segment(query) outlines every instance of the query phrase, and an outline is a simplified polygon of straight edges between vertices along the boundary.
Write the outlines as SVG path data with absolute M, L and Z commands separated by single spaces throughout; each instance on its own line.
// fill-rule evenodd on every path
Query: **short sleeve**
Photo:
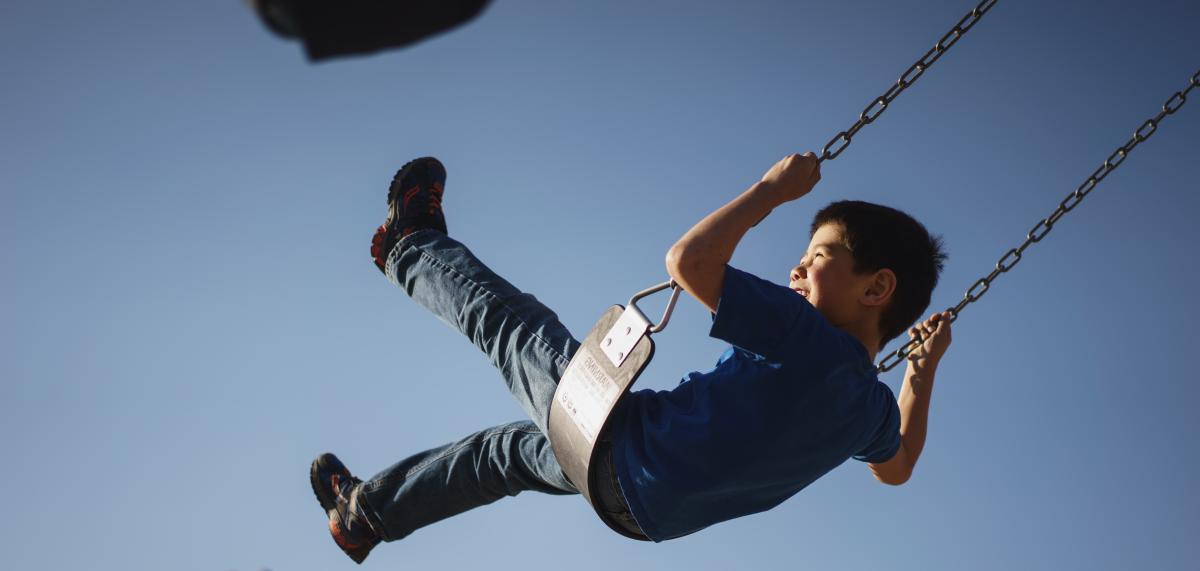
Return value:
M 709 336 L 726 341 L 740 348 L 779 363 L 803 361 L 812 374 L 822 370 L 862 356 L 847 339 L 847 334 L 829 324 L 825 319 L 805 298 L 789 288 L 763 279 L 727 265 L 721 295 Z
M 854 455 L 854 459 L 865 462 L 878 464 L 891 459 L 898 452 L 900 445 L 900 414 L 898 405 L 890 389 L 883 385 L 878 392 L 877 390 L 881 420 L 872 434 L 867 446 Z
M 771 283 L 727 265 L 721 295 L 710 333 L 712 337 L 721 339 L 750 352 L 769 357 L 775 356 L 783 341 L 793 326 L 805 300 L 793 291 Z

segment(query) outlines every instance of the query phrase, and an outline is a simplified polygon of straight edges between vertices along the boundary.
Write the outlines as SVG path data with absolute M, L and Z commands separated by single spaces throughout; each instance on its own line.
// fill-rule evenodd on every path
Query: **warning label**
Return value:
M 590 444 L 594 444 L 603 425 L 607 412 L 620 395 L 618 383 L 607 375 L 603 367 L 585 345 L 579 349 L 566 370 L 556 394 L 559 403 L 569 415 Z

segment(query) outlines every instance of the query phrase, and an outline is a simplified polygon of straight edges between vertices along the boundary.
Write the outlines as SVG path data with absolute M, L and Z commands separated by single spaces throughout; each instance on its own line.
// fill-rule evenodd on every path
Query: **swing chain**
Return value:
M 897 96 L 910 86 L 974 25 L 998 0 L 982 0 L 977 6 L 963 17 L 929 50 L 905 71 L 896 83 L 890 87 L 883 95 L 873 100 L 860 114 L 856 122 L 848 129 L 837 134 L 823 147 L 819 156 L 819 161 L 831 160 L 840 155 L 851 142 L 852 138 L 865 126 L 877 119 Z
M 988 291 L 993 280 L 1012 269 L 1021 260 L 1024 253 L 1033 244 L 1041 241 L 1061 218 L 1071 211 L 1140 144 L 1155 133 L 1161 121 L 1181 108 L 1192 90 L 1200 86 L 1200 69 L 1190 79 L 1187 88 L 1173 94 L 1162 106 L 1158 114 L 1142 124 L 1125 144 L 1118 148 L 1074 191 L 1067 195 L 1049 216 L 1037 222 L 1029 232 L 1021 245 L 1006 252 L 988 275 L 976 281 L 966 292 L 963 299 L 955 306 L 948 309 L 951 324 L 967 306 L 977 301 Z M 882 360 L 878 366 L 879 373 L 889 371 L 905 359 L 923 343 L 923 336 L 919 335 Z

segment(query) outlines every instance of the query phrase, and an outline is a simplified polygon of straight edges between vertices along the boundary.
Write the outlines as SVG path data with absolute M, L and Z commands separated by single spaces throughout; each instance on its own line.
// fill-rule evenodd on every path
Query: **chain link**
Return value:
M 988 12 L 998 0 L 982 0 L 978 5 L 959 20 L 951 30 L 941 37 L 935 45 L 905 71 L 897 82 L 888 88 L 884 94 L 874 99 L 863 110 L 854 124 L 846 130 L 840 132 L 825 144 L 818 156 L 819 163 L 836 158 L 850 145 L 854 136 L 865 126 L 875 121 L 898 95 L 910 86 L 938 59 Z M 756 226 L 769 215 L 769 213 L 753 225 Z
M 1029 232 L 1021 245 L 1006 252 L 997 263 L 994 270 L 987 276 L 978 280 L 969 288 L 960 302 L 947 310 L 950 314 L 950 322 L 954 322 L 967 306 L 979 300 L 990 288 L 992 282 L 1002 274 L 1009 271 L 1020 262 L 1023 254 L 1029 247 L 1043 239 L 1063 217 L 1077 206 L 1095 187 L 1102 180 L 1123 162 L 1136 147 L 1155 133 L 1161 121 L 1181 108 L 1192 90 L 1200 86 L 1200 69 L 1190 78 L 1187 88 L 1174 94 L 1163 104 L 1160 112 L 1154 117 L 1145 121 L 1125 144 L 1115 150 L 1079 187 L 1060 202 L 1058 208 L 1045 218 L 1037 222 Z M 879 372 L 889 371 L 905 359 L 923 343 L 922 335 L 917 336 L 878 363 Z
M 962 18 L 928 51 L 902 74 L 898 81 L 881 96 L 873 100 L 860 114 L 856 122 L 850 128 L 835 135 L 822 149 L 819 155 L 819 162 L 836 158 L 848 147 L 855 135 L 865 126 L 871 123 L 881 115 L 898 95 L 910 86 L 973 26 L 998 0 L 982 0 L 978 5 Z

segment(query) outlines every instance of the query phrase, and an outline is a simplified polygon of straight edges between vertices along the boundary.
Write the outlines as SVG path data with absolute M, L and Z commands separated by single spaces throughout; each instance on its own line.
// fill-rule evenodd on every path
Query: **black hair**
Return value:
M 860 274 L 871 273 L 883 269 L 889 269 L 896 275 L 896 288 L 891 300 L 880 316 L 879 327 L 882 345 L 905 332 L 907 328 L 919 319 L 928 306 L 947 256 L 940 236 L 932 236 L 922 224 L 906 213 L 893 208 L 861 201 L 837 201 L 818 211 L 813 220 L 810 236 L 826 224 L 836 224 L 842 228 L 845 247 L 849 249 L 854 259 L 854 272 Z

